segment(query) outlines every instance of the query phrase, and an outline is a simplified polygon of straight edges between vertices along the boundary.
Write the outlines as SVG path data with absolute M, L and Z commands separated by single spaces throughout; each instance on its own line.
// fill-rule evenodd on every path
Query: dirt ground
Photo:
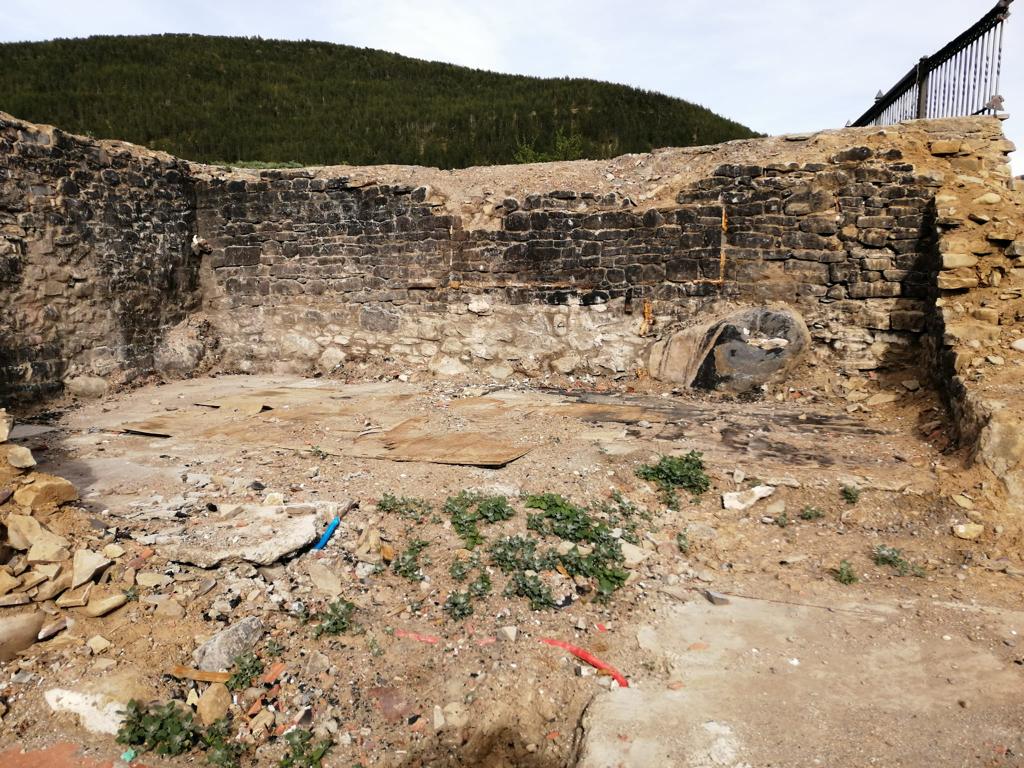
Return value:
M 89 732 L 74 713 L 52 711 L 43 696 L 54 688 L 160 702 L 202 695 L 209 684 L 170 674 L 173 665 L 195 666 L 193 652 L 203 641 L 249 617 L 260 617 L 265 630 L 252 649 L 266 667 L 283 662 L 283 671 L 236 693 L 229 712 L 252 765 L 276 765 L 286 746 L 276 734 L 295 723 L 332 742 L 324 766 L 374 765 L 591 766 L 1008 766 L 1024 764 L 1022 568 L 1019 523 L 992 518 L 988 484 L 951 445 L 938 399 L 913 381 L 833 378 L 803 390 L 782 387 L 763 397 L 742 399 L 674 392 L 649 384 L 443 382 L 404 373 L 349 381 L 272 376 L 222 376 L 148 386 L 63 410 L 22 414 L 12 440 L 31 449 L 42 471 L 72 480 L 82 498 L 45 519 L 52 530 L 96 551 L 113 542 L 125 550 L 101 576 L 97 588 L 130 591 L 134 600 L 100 619 L 50 603 L 43 609 L 72 619 L 69 628 L 1 665 L 0 765 L 20 765 L 20 752 L 72 741 L 93 758 L 115 759 L 124 751 L 111 734 Z M 553 571 L 538 574 L 558 605 L 534 611 L 526 597 L 505 594 L 511 578 L 495 565 L 489 549 L 505 535 L 529 534 L 527 496 L 557 493 L 579 505 L 605 506 L 595 515 L 628 542 L 627 583 L 602 602 L 592 580 Z M 466 582 L 453 579 L 452 561 L 472 561 L 444 503 L 464 490 L 508 497 L 512 518 L 478 526 L 483 540 Z M 638 466 L 700 450 L 712 487 L 669 510 L 655 486 L 636 475 Z M 265 564 L 251 561 L 287 541 L 287 522 L 315 514 L 317 536 L 337 513 L 342 521 L 321 552 L 305 544 Z M 452 618 L 449 597 L 486 572 L 493 585 L 464 618 Z M 353 602 L 355 629 L 339 634 L 316 633 L 330 601 Z M 540 637 L 580 646 L 626 675 L 627 688 Z M 245 540 L 252 509 L 275 507 L 281 528 L 257 529 L 259 547 Z M 725 509 L 722 495 L 758 487 L 774 490 L 745 510 Z M 411 514 L 377 509 L 388 494 L 429 502 Z M 900 549 L 904 569 L 874 562 L 878 546 Z M 146 765 L 204 764 L 200 752 L 166 761 L 143 753 Z M 417 568 L 396 569 L 413 541 L 425 541 Z M 984 527 L 976 539 L 957 538 L 951 527 L 975 521 Z M 454 456 L 485 465 L 519 455 L 500 468 L 442 463 Z M 208 568 L 191 563 L 219 550 L 224 560 Z M 111 646 L 93 653 L 85 642 L 98 634 Z M 634 505 L 624 513 L 612 493 Z

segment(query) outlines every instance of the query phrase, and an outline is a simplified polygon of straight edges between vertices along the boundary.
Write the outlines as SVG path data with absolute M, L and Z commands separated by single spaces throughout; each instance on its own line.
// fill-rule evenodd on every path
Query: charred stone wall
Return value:
M 247 178 L 212 178 L 201 185 L 199 230 L 209 243 L 210 313 L 227 321 L 221 334 L 229 365 L 248 367 L 286 360 L 328 368 L 346 359 L 391 355 L 450 368 L 494 365 L 531 374 L 547 368 L 605 373 L 642 365 L 644 303 L 663 326 L 728 303 L 788 302 L 804 314 L 815 338 L 854 368 L 873 368 L 915 356 L 937 270 L 933 198 L 942 178 L 905 160 L 900 149 L 857 145 L 833 153 L 821 162 L 719 165 L 702 178 L 686 183 L 667 204 L 643 208 L 619 195 L 565 189 L 503 198 L 493 209 L 497 227 L 474 228 L 433 200 L 433 189 L 406 185 L 355 186 L 344 176 L 274 171 Z M 592 337 L 549 345 L 536 340 L 561 319 L 586 325 Z M 480 342 L 491 332 L 474 332 L 472 325 L 495 326 L 494 312 L 507 315 L 497 346 Z M 610 357 L 602 352 L 612 340 L 626 350 Z
M 194 231 L 193 183 L 181 161 L 126 145 L 82 139 L 51 128 L 23 123 L 0 115 L 0 400 L 35 397 L 59 392 L 65 384 L 92 390 L 106 386 L 104 377 L 122 380 L 152 369 L 153 353 L 163 331 L 181 321 L 198 303 L 198 263 L 191 255 L 190 244 Z

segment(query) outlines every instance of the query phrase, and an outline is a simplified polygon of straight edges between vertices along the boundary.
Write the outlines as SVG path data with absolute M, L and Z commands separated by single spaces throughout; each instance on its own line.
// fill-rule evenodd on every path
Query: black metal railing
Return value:
M 1003 108 L 1003 98 L 998 94 L 1002 52 L 1003 25 L 1009 14 L 1009 7 L 1013 0 L 999 0 L 995 7 L 967 30 L 931 56 L 922 57 L 916 66 L 885 94 L 879 93 L 873 106 L 850 125 L 859 126 L 892 124 L 903 120 L 997 113 Z

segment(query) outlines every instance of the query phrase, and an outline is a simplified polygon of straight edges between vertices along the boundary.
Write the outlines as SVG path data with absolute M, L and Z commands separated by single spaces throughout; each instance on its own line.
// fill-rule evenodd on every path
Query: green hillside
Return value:
M 326 43 L 183 35 L 109 36 L 42 42 L 0 44 L 0 109 L 21 118 L 96 137 L 124 139 L 194 160 L 372 164 L 383 163 L 420 164 L 447 168 L 551 158 L 607 157 L 659 147 L 707 144 L 757 135 L 747 128 L 683 100 L 625 86 L 583 79 L 545 79 L 501 74 L 409 58 L 387 52 Z

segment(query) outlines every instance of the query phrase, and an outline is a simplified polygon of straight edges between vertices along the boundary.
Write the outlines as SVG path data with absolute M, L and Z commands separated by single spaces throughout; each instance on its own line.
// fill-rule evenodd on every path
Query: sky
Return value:
M 0 41 L 39 40 L 100 34 L 147 34 L 169 32 L 319 40 L 388 50 L 411 56 L 503 72 L 543 76 L 575 76 L 623 83 L 684 98 L 764 133 L 775 134 L 841 127 L 871 106 L 875 92 L 888 90 L 923 55 L 933 53 L 989 10 L 996 0 L 611 0 L 519 0 L 514 3 L 459 0 L 146 0 L 0 0 Z M 1006 24 L 1000 91 L 1011 116 L 1003 130 L 1024 148 L 1024 2 Z M 1015 173 L 1024 173 L 1024 160 L 1014 158 Z

